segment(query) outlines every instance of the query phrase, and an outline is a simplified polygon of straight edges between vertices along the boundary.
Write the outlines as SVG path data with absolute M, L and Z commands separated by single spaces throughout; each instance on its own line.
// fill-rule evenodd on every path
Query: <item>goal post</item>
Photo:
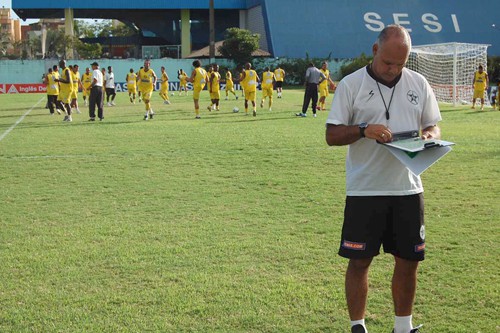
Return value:
M 440 102 L 452 103 L 454 106 L 458 103 L 463 104 L 471 103 L 473 94 L 473 76 L 479 65 L 482 65 L 487 72 L 487 52 L 488 44 L 456 43 L 441 43 L 439 44 L 434 44 L 415 46 L 412 47 L 407 65 L 407 67 L 421 74 L 426 78 L 433 89 L 437 99 Z M 488 100 L 487 95 L 484 100 Z

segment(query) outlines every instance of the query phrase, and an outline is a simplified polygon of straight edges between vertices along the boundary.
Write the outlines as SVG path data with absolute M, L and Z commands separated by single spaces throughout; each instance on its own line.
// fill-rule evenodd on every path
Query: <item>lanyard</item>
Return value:
M 396 85 L 393 86 L 391 95 L 388 106 L 385 101 L 384 97 L 381 91 L 378 81 L 375 80 L 381 97 L 385 108 L 385 112 L 386 118 L 388 121 L 390 117 L 389 111 L 393 98 L 395 90 Z

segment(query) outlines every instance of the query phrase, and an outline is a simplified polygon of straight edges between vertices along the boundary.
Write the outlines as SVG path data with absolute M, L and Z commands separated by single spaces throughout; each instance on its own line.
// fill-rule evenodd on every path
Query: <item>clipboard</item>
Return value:
M 388 150 L 414 174 L 418 176 L 441 158 L 452 150 L 451 146 L 455 143 L 447 141 L 434 139 L 424 140 L 419 137 L 419 131 L 409 131 L 393 134 L 393 141 L 381 144 Z

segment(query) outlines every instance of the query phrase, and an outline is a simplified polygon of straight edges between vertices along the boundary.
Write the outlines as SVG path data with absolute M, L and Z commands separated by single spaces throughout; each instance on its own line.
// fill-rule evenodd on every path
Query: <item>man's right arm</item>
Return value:
M 327 124 L 325 140 L 329 146 L 339 146 L 351 144 L 362 138 L 359 125 L 339 125 Z M 392 134 L 389 128 L 380 124 L 369 124 L 364 131 L 364 137 L 370 139 L 376 140 L 381 143 L 390 142 L 392 139 Z

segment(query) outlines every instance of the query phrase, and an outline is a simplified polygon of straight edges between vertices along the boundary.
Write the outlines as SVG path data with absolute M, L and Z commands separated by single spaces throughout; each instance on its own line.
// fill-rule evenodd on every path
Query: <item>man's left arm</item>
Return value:
M 429 126 L 422 130 L 422 134 L 421 138 L 425 140 L 428 139 L 440 139 L 441 137 L 441 131 L 438 125 L 431 125 L 433 126 Z

